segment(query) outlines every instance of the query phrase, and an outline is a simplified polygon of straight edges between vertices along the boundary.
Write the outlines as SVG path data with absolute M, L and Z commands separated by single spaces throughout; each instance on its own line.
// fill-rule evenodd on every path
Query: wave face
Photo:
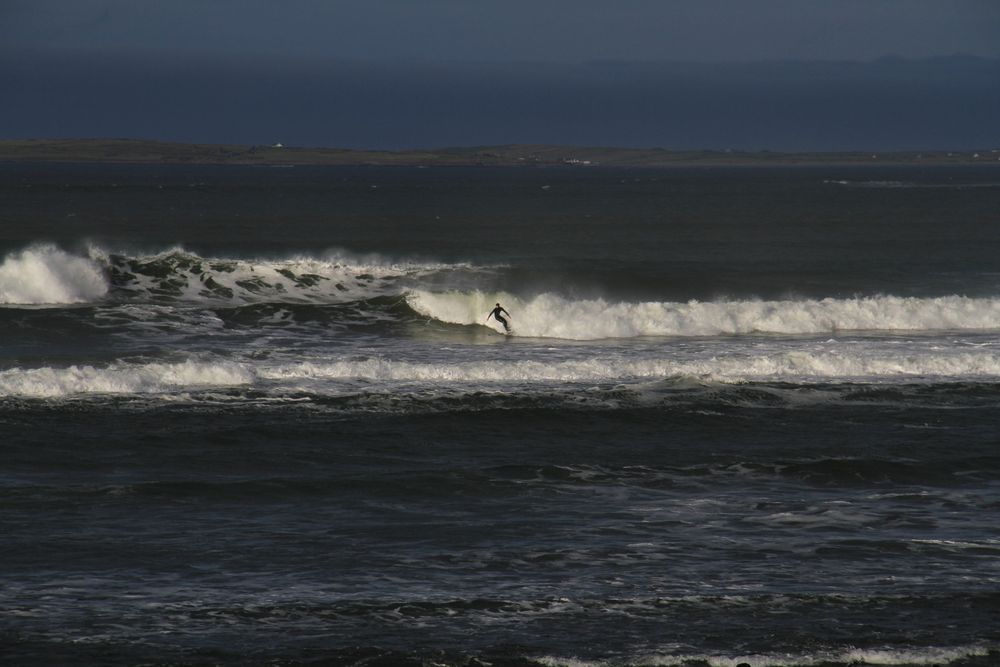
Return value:
M 395 262 L 374 256 L 356 257 L 333 253 L 320 257 L 293 257 L 285 259 L 243 259 L 203 257 L 181 249 L 174 249 L 151 256 L 104 255 L 103 264 L 117 293 L 122 297 L 202 303 L 292 302 L 336 303 L 396 293 L 408 282 L 437 271 L 463 268 L 459 265 L 412 262 Z
M 544 294 L 526 299 L 507 294 L 487 294 L 480 292 L 459 292 L 437 293 L 417 290 L 408 297 L 408 302 L 417 312 L 444 322 L 467 325 L 479 324 L 498 299 L 513 313 L 512 323 L 515 335 L 583 340 L 648 336 L 710 336 L 760 333 L 793 334 L 819 334 L 846 331 L 928 331 L 1000 328 L 1000 299 L 959 297 L 907 298 L 888 296 L 844 299 L 757 301 L 609 303 L 603 300 L 572 300 L 552 294 Z

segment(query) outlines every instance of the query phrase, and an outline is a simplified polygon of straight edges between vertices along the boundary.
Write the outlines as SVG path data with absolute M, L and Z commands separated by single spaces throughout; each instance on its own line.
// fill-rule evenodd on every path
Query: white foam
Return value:
M 710 350 L 690 358 L 672 358 L 665 356 L 638 358 L 632 355 L 602 355 L 573 360 L 516 360 L 497 363 L 493 360 L 426 363 L 380 357 L 301 362 L 257 369 L 258 377 L 275 380 L 361 380 L 373 382 L 486 383 L 577 382 L 630 382 L 692 377 L 721 382 L 764 381 L 845 381 L 994 380 L 1000 377 L 1000 353 L 986 350 L 965 351 L 868 348 L 852 349 L 848 355 L 839 350 L 820 350 L 799 348 L 755 354 L 744 352 L 717 355 Z
M 152 394 L 266 383 L 284 389 L 339 393 L 361 381 L 370 386 L 364 391 L 391 392 L 410 385 L 509 389 L 534 384 L 544 385 L 573 383 L 634 385 L 686 377 L 712 382 L 781 381 L 809 382 L 850 381 L 868 382 L 985 380 L 1000 380 L 1000 353 L 981 351 L 954 353 L 928 351 L 892 353 L 884 350 L 867 351 L 855 356 L 812 350 L 794 350 L 755 355 L 742 353 L 675 359 L 667 357 L 635 358 L 630 355 L 605 355 L 572 360 L 462 361 L 421 362 L 380 357 L 318 360 L 272 365 L 265 364 L 191 360 L 175 363 L 144 363 L 116 362 L 104 367 L 85 365 L 64 367 L 12 368 L 0 372 L 0 396 L 53 398 L 81 394 Z
M 189 360 L 181 363 L 159 363 L 137 364 L 120 362 L 102 368 L 86 365 L 61 368 L 46 367 L 26 369 L 14 368 L 0 372 L 0 395 L 42 398 L 55 398 L 80 394 L 150 394 L 196 388 L 245 385 L 253 381 L 253 373 L 242 365 L 229 362 L 201 362 Z
M 817 667 L 830 664 L 843 664 L 905 666 L 909 667 L 937 665 L 941 666 L 969 658 L 989 655 L 989 650 L 981 647 L 928 647 L 923 648 L 875 649 L 851 649 L 840 651 L 823 651 L 812 654 L 783 653 L 779 654 L 752 654 L 737 656 L 699 655 L 653 655 L 629 661 L 629 664 L 645 667 L 678 667 L 691 663 L 706 664 L 712 667 L 737 667 L 744 664 L 753 667 Z M 551 657 L 541 657 L 538 661 L 550 667 L 598 667 L 608 663 Z
M 160 297 L 165 296 L 188 302 L 244 302 L 274 301 L 334 303 L 400 293 L 399 281 L 414 280 L 437 271 L 461 269 L 470 270 L 470 265 L 389 259 L 376 255 L 353 255 L 335 250 L 319 256 L 298 255 L 284 258 L 238 258 L 202 257 L 178 246 L 153 255 L 115 256 L 100 250 L 91 250 L 92 255 L 102 255 L 104 263 L 122 278 L 124 287 Z
M 933 647 L 922 649 L 858 649 L 846 652 L 841 659 L 847 663 L 857 663 L 873 665 L 944 665 L 959 660 L 971 657 L 988 655 L 989 651 L 984 648 L 938 648 Z
M 42 305 L 47 304 L 68 304 L 94 301 L 104 296 L 109 288 L 102 268 L 92 259 L 71 255 L 51 245 L 36 245 L 19 252 L 8 254 L 0 265 L 0 304 Z
M 258 370 L 261 378 L 278 380 L 311 379 L 446 383 L 463 382 L 508 382 L 601 380 L 616 376 L 629 369 L 595 360 L 547 363 L 536 361 L 526 361 L 498 364 L 493 362 L 422 363 L 374 357 L 360 360 L 340 360 L 325 362 L 303 362 Z
M 494 303 L 499 302 L 512 313 L 511 324 L 516 335 L 581 340 L 649 336 L 701 336 L 756 333 L 815 334 L 845 331 L 927 331 L 1000 328 L 1000 299 L 953 296 L 926 298 L 885 296 L 844 299 L 760 300 L 665 302 L 610 302 L 603 300 L 571 300 L 548 293 L 525 300 L 506 293 L 464 292 L 434 292 L 415 290 L 407 298 L 409 305 L 423 315 L 445 322 L 466 325 L 483 324 Z
M 304 390 L 338 394 L 344 391 L 357 391 L 359 382 L 366 385 L 363 391 L 390 392 L 413 386 L 500 390 L 538 385 L 564 385 L 568 384 L 653 386 L 646 384 L 681 378 L 724 383 L 759 382 L 849 382 L 1000 381 L 1000 351 L 962 348 L 959 352 L 931 345 L 921 349 L 887 346 L 863 347 L 820 349 L 804 347 L 755 352 L 749 349 L 721 354 L 713 345 L 680 356 L 667 349 L 637 354 L 630 352 L 610 352 L 571 359 L 509 359 L 501 363 L 494 358 L 457 360 L 449 357 L 434 361 L 395 359 L 386 356 L 317 358 L 312 360 L 283 363 L 190 360 L 176 363 L 118 361 L 106 366 L 76 365 L 65 367 L 16 368 L 0 371 L 0 396 L 59 397 L 77 394 L 149 394 L 259 384 L 279 390 Z

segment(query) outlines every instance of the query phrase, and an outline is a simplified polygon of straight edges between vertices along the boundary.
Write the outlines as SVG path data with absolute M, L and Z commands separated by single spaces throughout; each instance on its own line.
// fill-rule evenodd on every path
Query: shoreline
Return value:
M 248 165 L 253 166 L 495 166 L 528 167 L 564 166 L 580 167 L 765 166 L 822 166 L 911 165 L 927 166 L 1000 164 L 1000 149 L 935 151 L 895 151 L 807 152 L 680 150 L 519 144 L 496 146 L 459 147 L 422 150 L 383 151 L 354 149 L 286 147 L 281 145 L 194 144 L 126 139 L 29 139 L 25 140 L 0 140 L 0 162 L 19 163 Z

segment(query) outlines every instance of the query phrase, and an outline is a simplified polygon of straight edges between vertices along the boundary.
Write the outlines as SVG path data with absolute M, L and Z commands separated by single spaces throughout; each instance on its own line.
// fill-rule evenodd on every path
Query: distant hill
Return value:
M 649 149 L 544 145 L 512 145 L 446 148 L 423 150 L 386 151 L 256 145 L 192 144 L 126 139 L 34 139 L 30 140 L 0 140 L 0 161 L 25 162 L 160 164 L 315 165 L 486 166 L 573 166 L 656 167 L 696 165 L 776 165 L 843 164 L 953 164 L 1000 163 L 998 150 L 969 151 L 851 152 L 805 152 L 679 151 L 657 148 Z

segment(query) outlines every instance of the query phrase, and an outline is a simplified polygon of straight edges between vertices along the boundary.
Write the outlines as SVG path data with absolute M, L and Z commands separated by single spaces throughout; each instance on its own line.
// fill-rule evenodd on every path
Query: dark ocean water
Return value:
M 1000 657 L 1000 168 L 517 169 L 116 167 L 0 165 L 0 660 L 15 665 L 651 665 L 697 666 L 998 665 Z M 513 333 L 505 336 L 486 316 L 498 300 L 510 312 Z

